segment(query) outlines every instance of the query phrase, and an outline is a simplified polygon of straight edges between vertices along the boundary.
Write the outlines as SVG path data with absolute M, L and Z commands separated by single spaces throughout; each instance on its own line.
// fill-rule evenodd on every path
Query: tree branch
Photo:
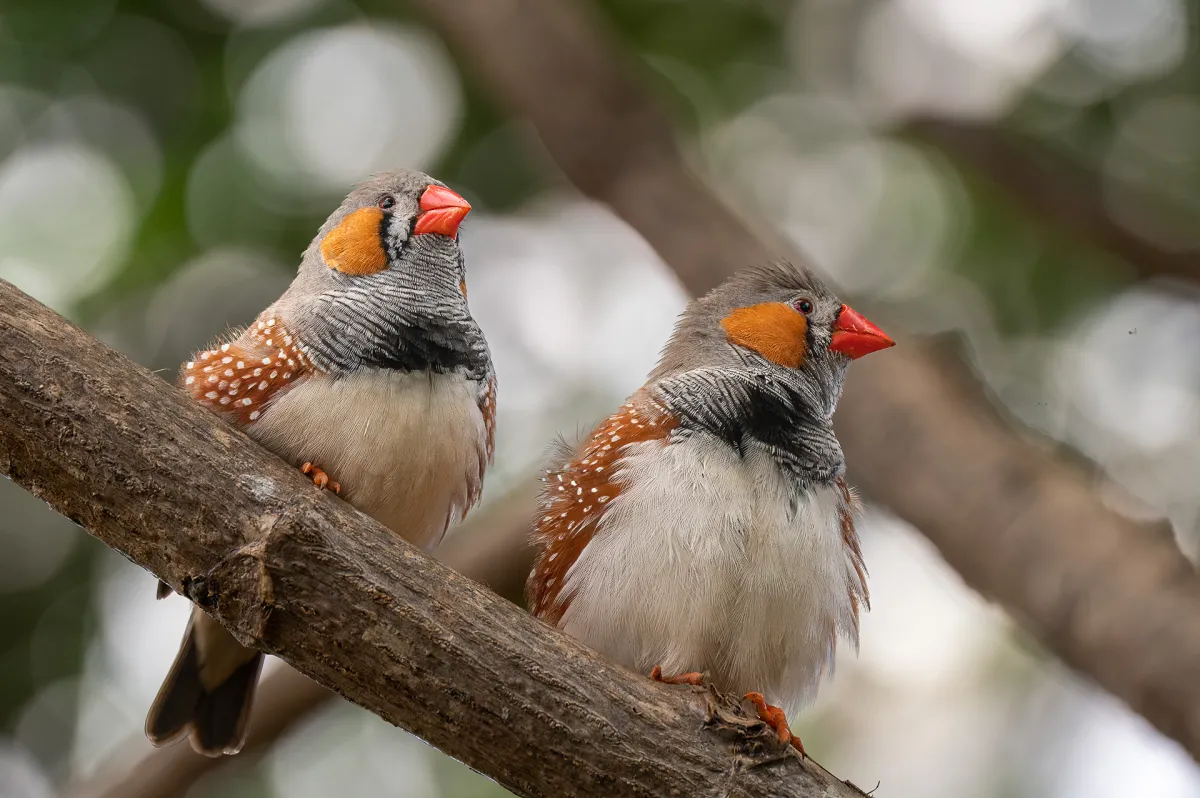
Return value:
M 630 673 L 413 548 L 376 522 L 324 492 L 318 492 L 295 470 L 177 391 L 0 280 L 0 471 L 206 609 L 241 641 L 282 658 L 304 674 L 524 795 L 862 796 L 811 762 L 793 755 L 762 722 L 740 713 L 740 707 L 701 688 L 671 689 Z
M 286 665 L 266 675 L 258 689 L 252 713 L 247 744 L 236 760 L 226 757 L 209 757 L 199 754 L 186 742 L 155 750 L 141 734 L 130 742 L 127 748 L 114 757 L 114 764 L 85 780 L 69 786 L 62 792 L 71 798 L 171 798 L 182 795 L 205 774 L 232 760 L 242 766 L 263 756 L 277 740 L 304 722 L 309 715 L 338 696 Z M 530 520 L 533 515 L 536 486 L 532 480 L 488 507 L 485 513 L 475 512 L 461 528 L 452 532 L 436 553 L 437 558 L 461 573 L 485 585 L 514 603 L 521 602 L 525 576 L 529 573 L 532 557 L 529 541 Z
M 921 343 L 902 339 L 898 347 L 853 367 L 838 414 L 839 435 L 855 478 L 875 499 L 918 527 L 975 589 L 1000 602 L 1053 652 L 1113 693 L 1200 759 L 1200 586 L 1194 572 L 1169 535 L 1140 526 L 1100 505 L 1084 476 L 1032 442 L 1014 436 L 977 389 L 969 389 Z M 585 4 L 568 0 L 414 0 L 485 84 L 518 115 L 529 119 L 560 168 L 584 193 L 609 206 L 647 240 L 693 294 L 702 293 L 739 268 L 776 253 L 804 260 L 776 243 L 765 243 L 704 188 L 683 163 L 667 122 L 602 35 L 604 27 Z

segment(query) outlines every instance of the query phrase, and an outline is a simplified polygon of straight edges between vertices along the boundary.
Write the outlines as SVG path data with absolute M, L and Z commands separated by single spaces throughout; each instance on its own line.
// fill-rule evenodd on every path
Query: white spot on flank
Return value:
M 217 398 L 218 396 L 217 392 L 213 391 L 210 391 L 205 394 L 205 398 L 212 400 Z
M 223 397 L 218 401 L 222 405 L 226 405 L 230 402 L 230 398 L 228 397 Z
M 195 378 L 192 376 L 188 376 L 185 380 L 185 384 L 187 385 L 191 385 L 194 381 Z
M 267 321 L 267 326 L 274 326 L 276 322 L 275 318 L 272 318 Z
M 226 343 L 227 344 L 223 344 L 220 348 L 222 352 L 226 352 L 229 350 L 230 344 Z
M 256 410 L 249 413 L 249 419 L 252 421 L 256 420 L 260 415 L 260 411 Z
M 195 364 L 194 365 L 194 361 L 188 361 L 186 364 L 186 368 L 189 369 L 193 368 Z
M 232 362 L 232 357 L 230 356 L 226 356 L 222 358 L 222 363 L 224 364 L 228 364 Z
M 255 368 L 252 373 L 254 377 L 256 377 L 260 376 L 262 372 L 262 368 Z
M 242 398 L 241 403 L 245 406 L 249 406 L 252 404 L 252 400 L 249 398 Z
M 236 365 L 237 369 L 244 369 L 245 365 L 243 361 L 238 361 Z
M 232 369 L 226 369 L 224 372 L 224 376 L 229 377 L 233 377 L 234 373 Z
M 572 566 L 571 587 L 576 598 L 561 622 L 563 630 L 619 661 L 636 662 L 645 640 L 655 640 L 657 619 L 672 611 L 685 613 L 695 599 L 685 591 L 662 591 L 662 614 L 646 612 L 637 592 L 613 588 L 640 578 L 647 584 L 694 584 L 707 601 L 736 594 L 738 607 L 720 615 L 719 628 L 729 635 L 729 658 L 713 656 L 702 629 L 672 638 L 673 652 L 689 664 L 707 665 L 743 689 L 764 689 L 783 706 L 797 706 L 802 695 L 815 687 L 836 630 L 853 631 L 853 594 L 847 587 L 858 580 L 839 531 L 839 500 L 834 490 L 817 489 L 803 496 L 799 509 L 782 499 L 788 490 L 772 459 L 765 455 L 742 458 L 715 445 L 692 440 L 681 445 L 633 444 L 619 466 L 626 475 L 620 511 L 607 517 L 603 533 L 612 545 L 590 545 Z M 689 559 L 670 556 L 679 541 L 704 541 L 705 552 L 722 558 L 751 556 L 740 534 L 711 534 L 722 523 L 734 528 L 753 518 L 756 537 L 771 544 L 771 556 L 753 555 L 757 565 L 734 574 L 714 570 L 697 580 Z M 660 517 L 665 485 L 677 494 L 669 533 L 645 535 L 646 520 Z M 783 644 L 790 658 L 788 675 L 766 666 Z M 767 625 L 737 623 L 742 617 L 761 617 L 765 613 L 780 616 Z M 695 481 L 701 467 L 707 472 L 703 483 Z
M 268 383 L 265 379 L 258 384 L 258 390 L 264 390 L 268 385 Z
M 272 361 L 270 357 L 264 357 L 261 362 L 265 365 L 270 365 Z
M 207 378 L 207 382 L 211 384 L 216 383 L 218 379 L 216 375 L 212 375 Z
M 557 556 L 557 552 L 552 552 L 548 555 L 547 560 L 547 562 L 552 562 Z

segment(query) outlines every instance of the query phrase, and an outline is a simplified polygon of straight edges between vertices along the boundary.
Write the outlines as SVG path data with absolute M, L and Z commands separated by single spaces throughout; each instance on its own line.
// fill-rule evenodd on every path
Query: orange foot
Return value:
M 305 462 L 301 468 L 303 474 L 310 475 L 312 480 L 318 489 L 324 489 L 327 487 L 335 493 L 340 494 L 340 483 L 330 480 L 328 474 L 320 468 L 316 466 L 311 462 Z
M 690 672 L 675 676 L 669 677 L 664 677 L 660 666 L 655 666 L 649 676 L 652 680 L 668 684 L 687 684 L 699 686 L 703 685 L 703 677 L 701 673 L 695 672 Z
M 750 692 L 745 695 L 745 699 L 749 700 L 756 708 L 759 718 L 775 730 L 783 744 L 790 744 L 798 750 L 804 756 L 805 751 L 800 738 L 792 734 L 788 725 L 784 712 L 781 708 L 767 704 L 763 695 L 757 692 Z

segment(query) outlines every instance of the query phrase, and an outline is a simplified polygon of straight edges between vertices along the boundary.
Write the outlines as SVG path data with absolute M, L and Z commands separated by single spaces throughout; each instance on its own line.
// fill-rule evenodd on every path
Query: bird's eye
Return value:
M 803 314 L 807 315 L 812 312 L 814 307 L 811 301 L 805 298 L 804 299 L 800 299 L 794 302 L 793 305 L 797 310 Z
M 385 194 L 378 202 L 378 207 L 385 211 L 393 208 L 396 203 L 395 198 L 389 194 Z

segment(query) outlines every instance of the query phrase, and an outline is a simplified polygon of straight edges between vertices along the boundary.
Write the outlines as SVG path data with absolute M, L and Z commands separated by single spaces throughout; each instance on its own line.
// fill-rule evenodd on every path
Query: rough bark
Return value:
M 418 551 L 339 499 L 316 489 L 303 476 L 179 392 L 0 280 L 0 471 L 209 611 L 243 642 L 279 656 L 304 674 L 523 795 L 858 796 L 862 794 L 779 744 L 771 731 L 731 702 L 700 688 L 668 688 L 614 665 L 479 585 Z
M 304 724 L 310 715 L 336 698 L 335 694 L 286 665 L 266 675 L 259 687 L 252 713 L 247 744 L 237 757 L 210 758 L 194 751 L 186 742 L 155 750 L 141 734 L 131 740 L 98 772 L 66 788 L 62 793 L 71 798 L 173 798 L 184 795 L 204 775 L 226 763 L 235 762 L 241 768 L 265 754 L 277 740 Z M 488 587 L 504 598 L 519 604 L 532 558 L 529 535 L 536 484 L 532 479 L 502 499 L 473 514 L 462 528 L 455 530 L 435 553 L 438 560 Z
M 853 479 L 872 497 L 918 527 L 971 586 L 1000 603 L 1049 649 L 1120 698 L 1200 759 L 1200 582 L 1168 533 L 1130 521 L 1103 506 L 1078 468 L 1059 460 L 1048 447 L 1014 435 L 1012 425 L 1000 422 L 980 391 L 969 387 L 938 360 L 930 346 L 900 336 L 898 347 L 854 365 L 836 418 Z M 533 125 L 550 156 L 582 192 L 609 206 L 651 244 L 693 294 L 703 293 L 736 270 L 776 253 L 802 261 L 804 256 L 753 232 L 690 173 L 674 141 L 669 124 L 604 37 L 604 27 L 585 4 L 571 0 L 413 0 L 493 94 Z

